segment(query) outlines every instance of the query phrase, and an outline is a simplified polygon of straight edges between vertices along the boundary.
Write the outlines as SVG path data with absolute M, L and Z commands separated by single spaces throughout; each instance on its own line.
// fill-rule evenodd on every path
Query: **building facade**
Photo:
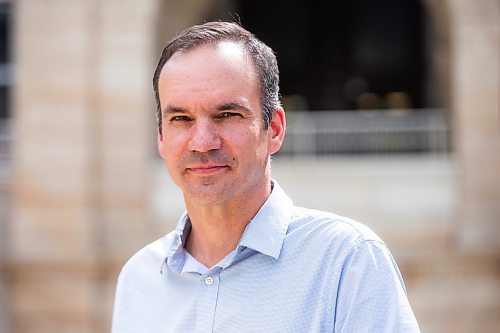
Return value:
M 132 253 L 172 229 L 182 202 L 163 173 L 159 175 L 155 158 L 155 108 L 150 79 L 163 43 L 184 28 L 228 10 L 237 10 L 237 1 L 105 0 L 19 0 L 10 2 L 12 61 L 11 102 L 9 114 L 9 153 L 3 162 L 0 181 L 0 332 L 10 333 L 45 332 L 104 332 L 109 330 L 116 277 L 121 266 Z M 500 241 L 500 125 L 500 10 L 498 1 L 424 0 L 422 4 L 433 27 L 426 54 L 430 70 L 426 85 L 431 100 L 435 88 L 443 93 L 451 145 L 444 155 L 393 155 L 388 159 L 373 157 L 316 160 L 277 156 L 274 167 L 276 176 L 301 201 L 300 189 L 308 183 L 319 193 L 329 193 L 320 186 L 326 182 L 348 194 L 334 202 L 318 198 L 320 208 L 352 214 L 377 230 L 390 246 L 400 265 L 415 313 L 424 332 L 469 332 L 473 331 L 496 332 L 500 329 Z M 325 175 L 322 179 L 307 178 L 311 173 Z M 396 201 L 407 195 L 411 202 Z

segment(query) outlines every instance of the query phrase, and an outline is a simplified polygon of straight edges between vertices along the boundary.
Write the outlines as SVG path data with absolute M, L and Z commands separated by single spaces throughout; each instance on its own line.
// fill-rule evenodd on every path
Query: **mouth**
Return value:
M 193 166 L 186 168 L 186 171 L 193 174 L 198 175 L 210 175 L 227 169 L 229 167 L 226 165 L 200 165 L 196 166 Z

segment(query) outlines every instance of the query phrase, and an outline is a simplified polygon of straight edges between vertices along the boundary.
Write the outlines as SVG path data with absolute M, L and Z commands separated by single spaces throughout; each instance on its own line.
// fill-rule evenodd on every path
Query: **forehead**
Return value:
M 240 43 L 225 41 L 214 44 L 210 44 L 199 46 L 187 51 L 180 51 L 174 54 L 165 64 L 160 74 L 158 85 L 161 105 L 163 106 L 166 99 L 189 95 L 191 97 L 200 95 L 206 98 L 211 95 L 252 93 L 257 92 L 260 96 L 260 85 L 252 59 Z
M 206 72 L 212 69 L 224 70 L 228 72 L 235 69 L 242 68 L 249 74 L 254 75 L 255 71 L 254 65 L 251 57 L 240 43 L 229 41 L 224 41 L 213 44 L 205 44 L 186 50 L 181 50 L 173 54 L 171 58 L 166 62 L 161 72 L 160 78 L 164 73 L 173 74 L 177 74 L 179 70 L 187 72 L 191 68 L 200 65 L 206 69 L 202 73 Z

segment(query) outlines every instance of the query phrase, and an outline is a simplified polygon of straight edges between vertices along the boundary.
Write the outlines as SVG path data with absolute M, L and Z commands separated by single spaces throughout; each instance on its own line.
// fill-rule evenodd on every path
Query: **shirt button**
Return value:
M 208 286 L 212 285 L 214 281 L 213 277 L 209 276 L 207 276 L 204 281 L 207 286 Z

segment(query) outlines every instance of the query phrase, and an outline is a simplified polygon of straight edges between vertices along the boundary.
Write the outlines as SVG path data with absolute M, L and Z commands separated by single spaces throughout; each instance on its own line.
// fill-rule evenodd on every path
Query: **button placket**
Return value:
M 212 332 L 213 330 L 216 310 L 219 288 L 219 272 L 215 271 L 206 272 L 211 275 L 202 275 L 199 281 L 197 297 L 197 304 L 196 317 L 197 319 L 195 333 L 201 333 Z

